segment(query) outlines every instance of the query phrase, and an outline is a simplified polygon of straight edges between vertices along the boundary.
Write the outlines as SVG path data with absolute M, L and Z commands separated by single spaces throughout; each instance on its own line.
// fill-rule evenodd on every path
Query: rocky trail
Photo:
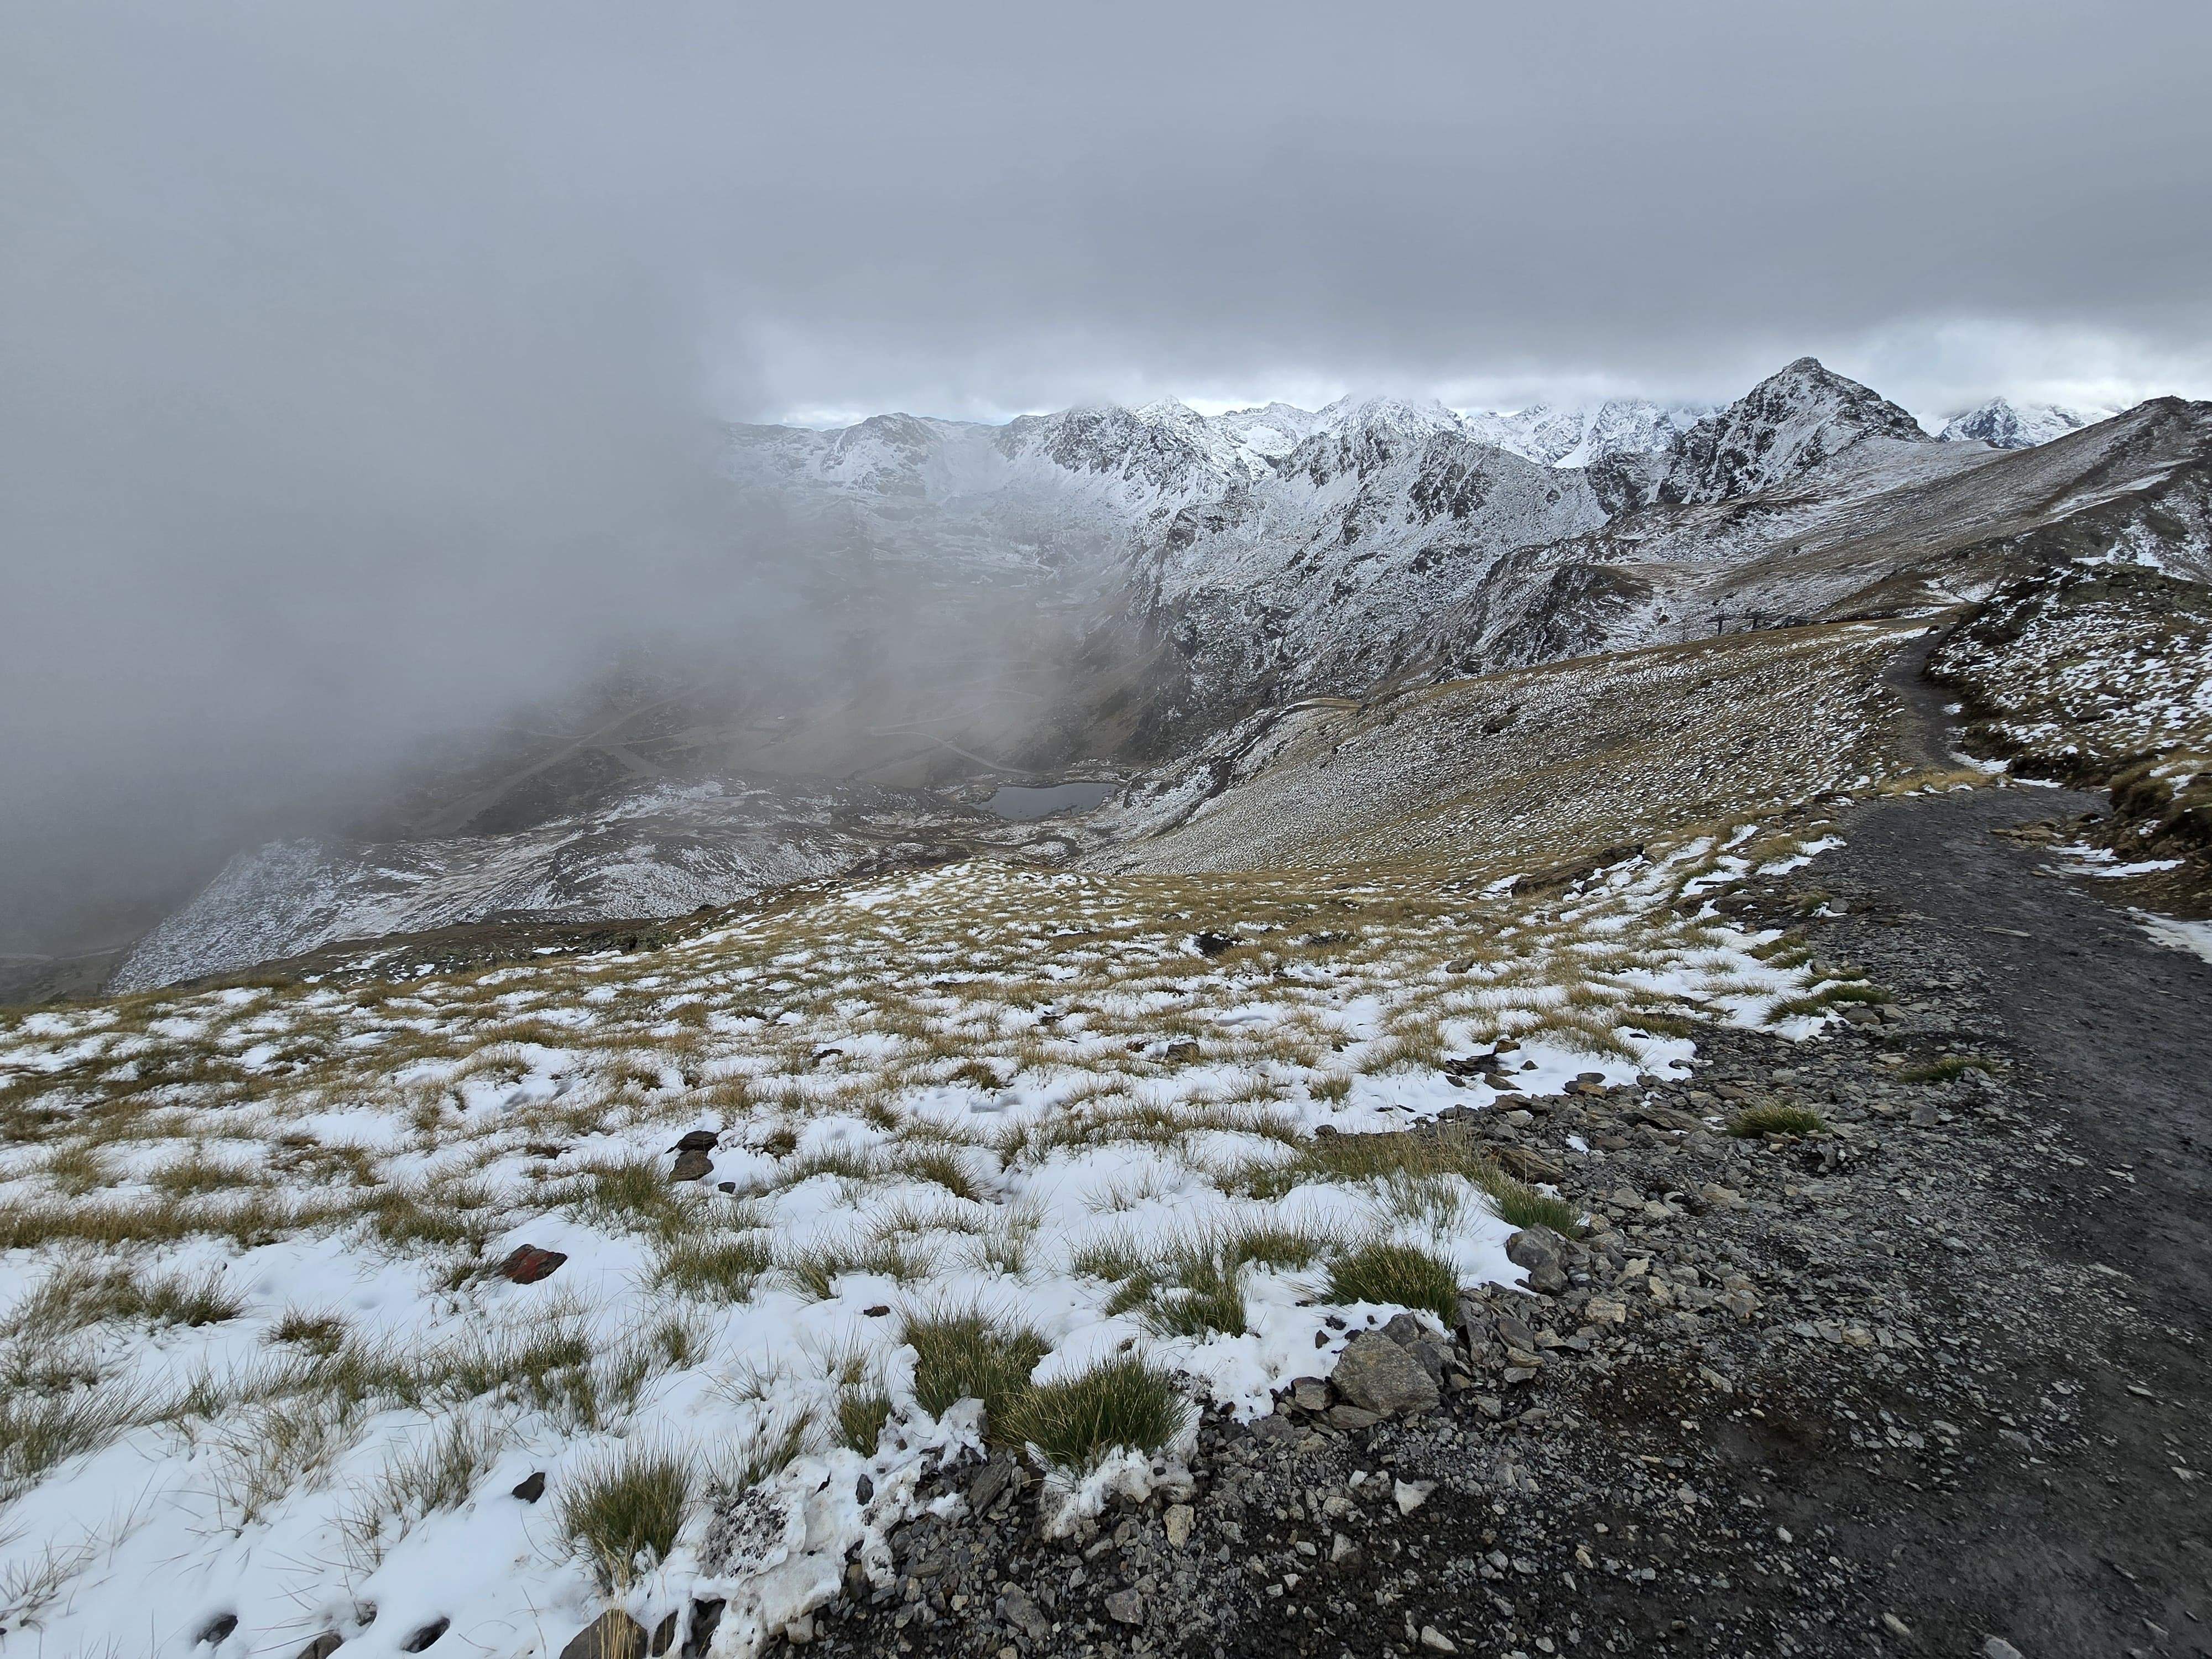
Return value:
M 1407 1318 L 1350 1348 L 1363 1363 L 1291 1389 L 1271 1418 L 1206 1422 L 1191 1490 L 1108 1513 L 1064 1541 L 1040 1538 L 1036 1489 L 1006 1455 L 942 1476 L 945 1512 L 899 1534 L 899 1577 L 824 1609 L 796 1633 L 830 1653 L 990 1654 L 1575 1654 L 2212 1655 L 2212 1383 L 2207 1376 L 2212 965 L 2154 945 L 2092 888 L 2041 870 L 2036 852 L 1990 832 L 2092 808 L 2091 798 L 2024 787 L 1905 798 L 1856 808 L 1843 848 L 1723 901 L 1750 921 L 1797 928 L 1822 960 L 1862 969 L 1869 989 L 1841 1030 L 1813 1044 L 1729 1030 L 1702 1035 L 1695 1076 L 1454 1117 L 1433 1132 L 1477 1137 L 1508 1167 L 1556 1182 L 1595 1216 L 1585 1239 L 1526 1235 L 1532 1291 L 1463 1295 L 1448 1340 Z M 1816 1131 L 1752 1137 L 1727 1132 L 1736 1114 L 1776 1106 L 1817 1112 Z

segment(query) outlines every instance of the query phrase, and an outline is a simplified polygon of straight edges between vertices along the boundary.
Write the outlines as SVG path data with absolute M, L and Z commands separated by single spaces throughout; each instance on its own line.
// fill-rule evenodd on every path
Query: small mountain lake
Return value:
M 1111 781 L 1076 781 L 1043 787 L 1006 786 L 999 788 L 985 803 L 987 809 L 1002 817 L 1012 820 L 1032 819 L 1069 810 L 1085 810 L 1096 806 L 1115 793 L 1117 786 Z

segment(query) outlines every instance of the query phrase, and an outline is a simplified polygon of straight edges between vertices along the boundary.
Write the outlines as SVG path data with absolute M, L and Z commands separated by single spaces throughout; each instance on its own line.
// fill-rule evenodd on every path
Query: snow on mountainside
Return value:
M 1503 553 L 1596 528 L 1605 513 L 1578 473 L 1558 471 L 1469 439 L 1449 410 L 1381 398 L 1326 410 L 1331 422 L 1278 462 L 1274 471 L 1218 501 L 1184 508 L 1139 559 L 1132 604 L 1178 651 L 1197 708 L 1224 710 L 1266 686 L 1282 691 L 1352 691 L 1401 665 L 1422 640 L 1426 618 L 1480 582 Z
M 1462 410 L 1462 422 L 1471 438 L 1547 465 L 1584 468 L 1600 459 L 1666 452 L 1709 410 L 1702 407 L 1664 405 L 1642 398 L 1610 399 L 1590 408 L 1554 409 L 1542 404 L 1516 412 Z
M 2109 417 L 2118 411 L 2106 408 L 2086 411 L 2054 404 L 2034 403 L 2015 404 L 2000 397 L 1949 419 L 1936 435 L 1943 441 L 1979 441 L 1998 449 L 2016 449 L 2038 446 Z
M 669 916 L 743 899 L 771 888 L 877 866 L 956 836 L 988 832 L 996 823 L 932 797 L 861 786 L 712 781 L 643 787 L 598 809 L 513 832 L 374 843 L 303 840 L 274 842 L 235 857 L 198 896 L 141 940 L 116 973 L 110 988 L 129 991 L 301 954 L 335 940 L 408 933 L 507 915 L 581 920 Z
M 1863 386 L 1831 372 L 1814 358 L 1801 358 L 1755 386 L 1745 398 L 1700 422 L 1682 436 L 1650 499 L 1673 504 L 1711 503 L 1749 495 L 1822 465 L 1845 450 L 1871 441 L 1923 443 L 1931 441 L 1911 414 Z

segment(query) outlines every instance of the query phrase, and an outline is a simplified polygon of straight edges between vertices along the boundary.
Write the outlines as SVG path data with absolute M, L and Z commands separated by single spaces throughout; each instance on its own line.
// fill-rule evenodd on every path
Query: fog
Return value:
M 2212 390 L 2204 7 L 1861 3 L 1828 16 L 1769 4 L 1095 9 L 209 3 L 13 7 L 0 27 L 0 949 L 81 945 L 178 893 L 241 841 L 343 817 L 427 738 L 476 727 L 595 673 L 618 648 L 717 649 L 770 669 L 817 635 L 786 593 L 794 550 L 775 526 L 738 514 L 714 472 L 714 419 L 836 418 L 889 407 L 989 418 L 1102 398 L 1309 396 L 1381 386 L 1483 404 L 1632 390 L 1718 398 L 1807 350 L 1923 410 L 2003 392 L 2107 398 Z

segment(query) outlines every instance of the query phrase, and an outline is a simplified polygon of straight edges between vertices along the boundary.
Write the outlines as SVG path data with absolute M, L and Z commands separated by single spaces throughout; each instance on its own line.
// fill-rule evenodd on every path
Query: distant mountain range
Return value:
M 1698 638 L 1719 629 L 1936 611 L 1978 601 L 2015 574 L 2057 561 L 2124 561 L 2212 579 L 2212 405 L 2159 398 L 2118 416 L 1992 401 L 1930 432 L 1898 404 L 1804 357 L 1717 410 L 1615 399 L 1586 410 L 1465 412 L 1389 396 L 1342 399 L 1316 411 L 1278 403 L 1206 417 L 1179 402 L 1063 410 L 994 426 L 889 413 L 836 431 L 748 425 L 728 429 L 725 464 L 745 524 L 768 524 L 842 647 L 808 692 L 778 707 L 665 708 L 587 755 L 571 739 L 498 757 L 490 788 L 447 791 L 461 805 L 404 839 L 292 845 L 250 853 L 138 948 L 117 982 L 133 987 L 296 952 L 346 935 L 514 917 L 569 920 L 690 909 L 803 876 L 832 876 L 929 845 L 979 845 L 995 838 L 947 786 L 1054 774 L 1072 763 L 1167 781 L 1185 810 L 1199 810 L 1266 711 L 1316 696 L 1367 699 L 1382 687 Z M 1066 828 L 1042 858 L 1095 852 L 1113 817 Z

